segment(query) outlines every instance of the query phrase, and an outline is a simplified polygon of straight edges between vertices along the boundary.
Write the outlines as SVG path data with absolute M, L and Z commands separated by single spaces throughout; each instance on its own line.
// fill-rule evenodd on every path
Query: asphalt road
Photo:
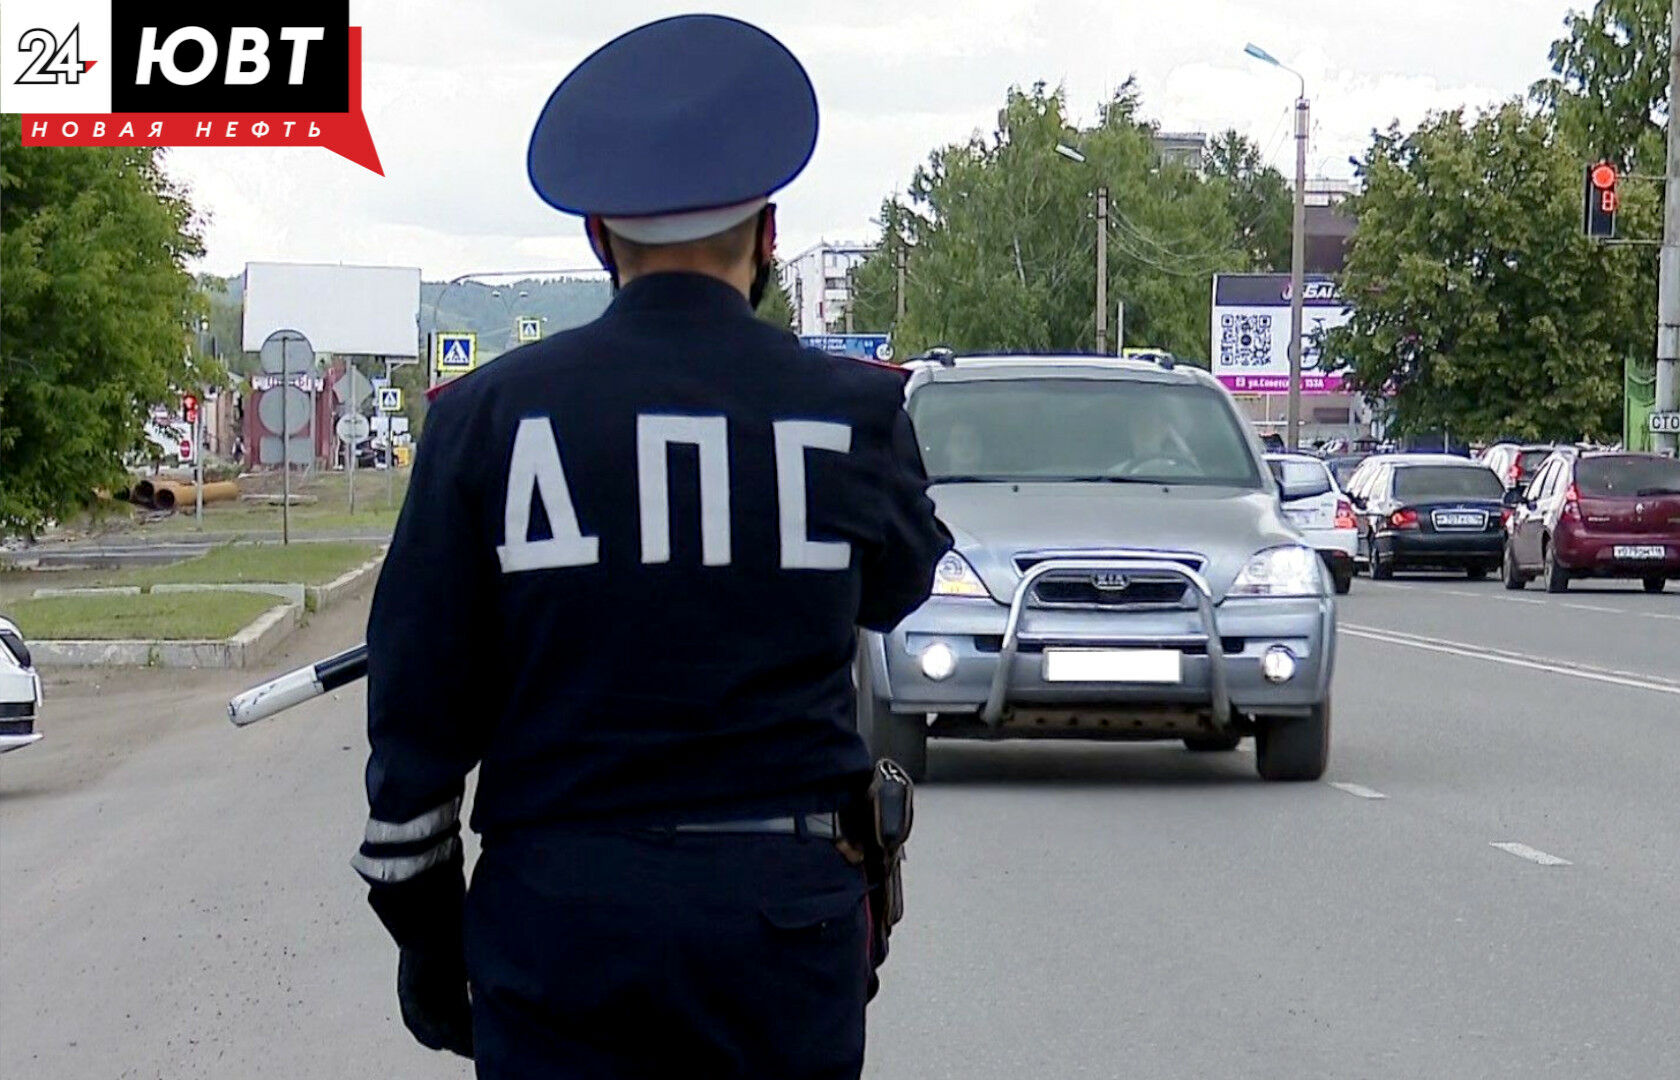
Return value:
M 1680 595 L 1647 596 L 1625 586 L 1578 586 L 1565 596 L 1505 592 L 1497 582 L 1406 578 L 1388 585 L 1361 579 L 1343 603 L 1332 769 L 1324 784 L 1264 785 L 1253 776 L 1251 751 L 1193 756 L 1169 746 L 935 745 L 907 873 L 910 906 L 871 1013 L 870 1078 L 1343 1077 L 1659 1077 L 1680 1075 L 1677 800 L 1680 747 Z M 362 695 L 353 689 L 242 732 L 225 725 L 220 706 L 244 677 L 137 672 L 52 680 L 45 742 L 0 760 L 0 1075 L 37 1078 L 140 1077 L 467 1076 L 461 1065 L 413 1046 L 394 1015 L 393 956 L 346 862 L 361 833 Z M 352 608 L 315 624 L 276 668 L 343 646 L 361 632 Z

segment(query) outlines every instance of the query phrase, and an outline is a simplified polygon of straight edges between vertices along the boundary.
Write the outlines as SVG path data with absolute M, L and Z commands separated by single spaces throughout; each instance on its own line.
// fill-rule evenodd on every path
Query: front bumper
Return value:
M 889 635 L 870 635 L 868 657 L 895 712 L 955 714 L 979 718 L 992 727 L 1050 712 L 1095 710 L 1124 720 L 1123 731 L 1140 736 L 1183 729 L 1186 723 L 1225 730 L 1246 714 L 1300 715 L 1328 698 L 1335 646 L 1335 608 L 1330 596 L 1299 598 L 1239 597 L 1215 603 L 1203 592 L 1199 610 L 1180 607 L 1128 610 L 1050 609 L 1013 605 L 1018 613 L 1011 626 L 1011 608 L 987 599 L 933 597 Z M 1045 650 L 1053 648 L 1172 649 L 1181 653 L 1181 680 L 1168 684 L 1049 682 L 1045 677 Z M 946 645 L 956 658 L 955 671 L 945 680 L 933 680 L 922 671 L 921 653 L 937 641 Z M 1273 647 L 1287 648 L 1297 663 L 1293 677 L 1279 684 L 1262 675 L 1262 658 Z
M 0 753 L 30 745 L 40 740 L 43 736 L 35 730 L 35 706 L 33 702 L 0 703 Z

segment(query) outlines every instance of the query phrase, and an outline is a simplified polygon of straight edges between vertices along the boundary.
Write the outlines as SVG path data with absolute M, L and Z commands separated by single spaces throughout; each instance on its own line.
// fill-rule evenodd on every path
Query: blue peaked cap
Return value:
M 543 201 L 567 213 L 618 218 L 647 218 L 727 207 L 766 197 L 794 179 L 808 163 L 815 146 L 819 116 L 814 90 L 802 65 L 777 39 L 746 22 L 717 15 L 684 15 L 646 24 L 607 43 L 577 66 L 551 94 L 534 128 L 528 152 L 528 174 Z

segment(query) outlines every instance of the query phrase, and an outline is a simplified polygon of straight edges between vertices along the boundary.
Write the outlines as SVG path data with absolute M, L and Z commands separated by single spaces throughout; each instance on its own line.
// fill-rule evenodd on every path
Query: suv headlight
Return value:
M 990 594 L 981 580 L 966 560 L 960 555 L 953 551 L 945 553 L 936 566 L 932 592 L 933 596 L 990 598 Z
M 1326 592 L 1318 556 L 1312 549 L 1294 545 L 1285 545 L 1260 551 L 1250 558 L 1236 577 L 1228 595 L 1237 596 L 1284 596 L 1288 597 L 1321 596 Z

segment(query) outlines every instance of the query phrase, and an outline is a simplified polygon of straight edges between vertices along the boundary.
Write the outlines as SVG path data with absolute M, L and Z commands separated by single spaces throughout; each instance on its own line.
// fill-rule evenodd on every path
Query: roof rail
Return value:
M 928 361 L 937 363 L 941 366 L 949 368 L 955 366 L 955 352 L 947 346 L 935 346 L 911 358 L 911 361 Z

